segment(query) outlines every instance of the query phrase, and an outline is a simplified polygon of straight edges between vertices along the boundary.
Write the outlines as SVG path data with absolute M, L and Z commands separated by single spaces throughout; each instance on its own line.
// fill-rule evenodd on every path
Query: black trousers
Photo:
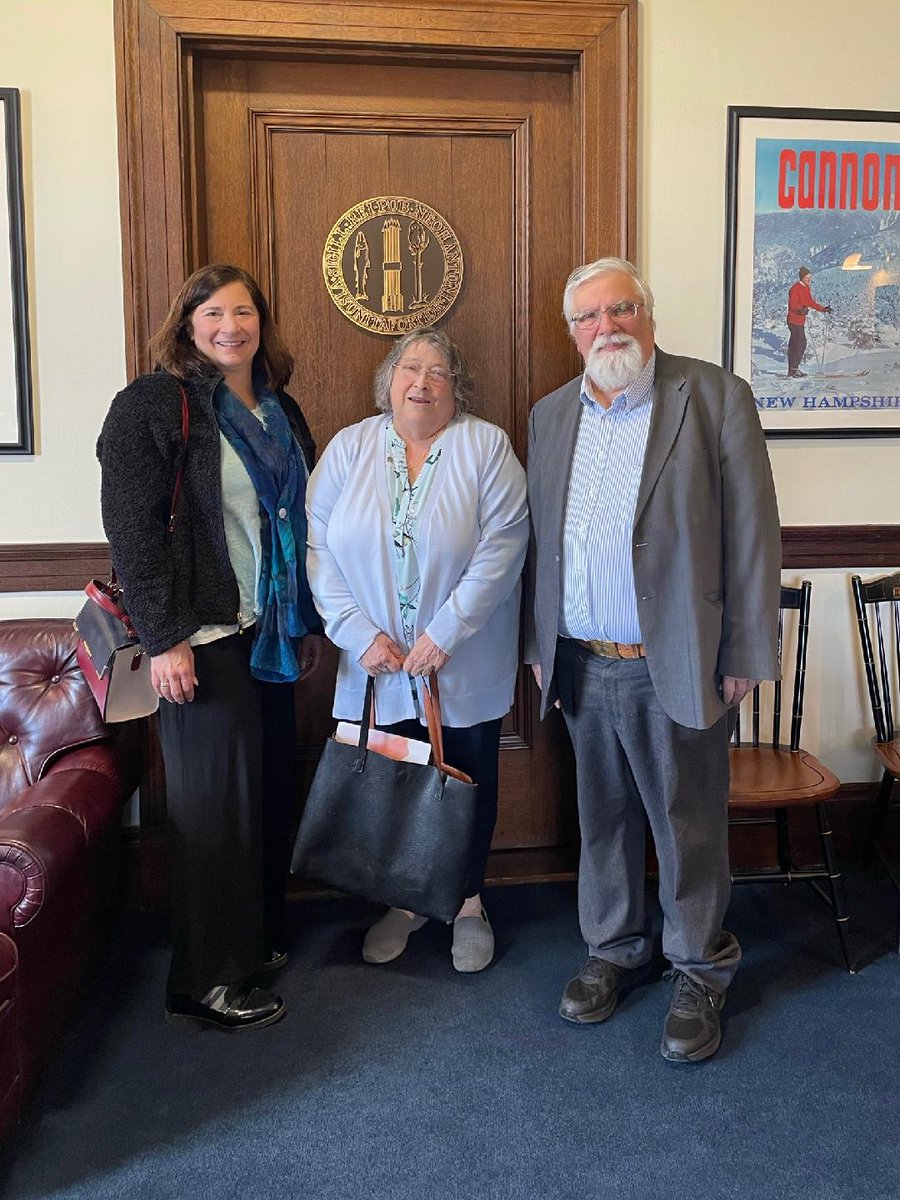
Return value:
M 787 352 L 788 371 L 792 372 L 798 370 L 807 346 L 807 339 L 804 325 L 789 324 L 789 340 Z
M 468 880 L 465 895 L 469 897 L 479 894 L 484 885 L 484 874 L 497 817 L 499 758 L 499 746 L 502 717 L 468 727 L 450 727 L 442 724 L 445 760 L 447 764 L 469 775 L 478 786 L 477 802 Z M 427 740 L 427 730 L 418 720 L 410 719 L 390 725 L 378 725 L 382 730 L 418 740 Z
M 171 876 L 171 924 L 174 943 L 167 990 L 200 998 L 214 985 L 239 982 L 258 969 L 270 952 L 283 945 L 285 896 L 290 850 L 290 826 L 296 801 L 294 685 L 263 683 L 250 676 L 251 636 L 237 634 L 194 649 L 198 683 L 193 703 L 160 703 L 160 737 L 165 764 Z

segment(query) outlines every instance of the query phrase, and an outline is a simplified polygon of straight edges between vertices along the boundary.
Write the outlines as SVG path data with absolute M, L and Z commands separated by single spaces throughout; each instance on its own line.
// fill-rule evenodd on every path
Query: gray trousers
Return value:
M 659 866 L 659 897 L 663 913 L 663 952 L 671 963 L 702 984 L 720 993 L 728 987 L 741 956 L 736 938 L 721 928 L 730 895 L 727 815 L 729 730 L 727 716 L 705 731 L 675 724 L 658 704 L 645 659 L 619 660 L 599 658 L 573 640 L 560 638 L 557 651 L 556 678 L 562 708 L 576 756 L 579 821 L 582 839 L 578 889 L 580 926 L 590 954 L 630 969 L 645 964 L 653 954 L 645 916 L 645 816 L 651 827 Z

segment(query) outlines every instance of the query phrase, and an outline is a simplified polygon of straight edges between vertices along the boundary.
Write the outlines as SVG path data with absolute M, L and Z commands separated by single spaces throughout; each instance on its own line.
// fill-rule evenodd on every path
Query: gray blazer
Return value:
M 775 493 L 764 437 L 748 383 L 710 363 L 666 354 L 657 348 L 652 417 L 634 517 L 633 560 L 641 632 L 652 682 L 664 711 L 679 725 L 707 729 L 728 710 L 720 696 L 720 677 L 777 679 L 777 633 L 781 556 L 780 532 Z M 560 601 L 560 570 L 566 497 L 580 414 L 580 376 L 539 401 L 531 412 L 527 471 L 532 538 L 526 571 L 526 662 L 540 664 L 542 672 L 541 716 L 555 700 L 554 665 Z

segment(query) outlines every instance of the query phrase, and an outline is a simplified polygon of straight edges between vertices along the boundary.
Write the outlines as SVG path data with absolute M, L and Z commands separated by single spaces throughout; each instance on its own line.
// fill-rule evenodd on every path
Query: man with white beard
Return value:
M 653 946 L 644 906 L 645 820 L 651 827 L 659 868 L 663 953 L 670 963 L 671 995 L 660 1050 L 669 1062 L 697 1062 L 714 1054 L 721 1041 L 721 1008 L 740 957 L 739 944 L 722 926 L 730 892 L 727 833 L 728 743 L 735 707 L 758 680 L 778 677 L 777 628 L 781 558 L 778 513 L 764 438 L 749 385 L 713 364 L 667 354 L 655 345 L 652 291 L 630 263 L 611 257 L 580 267 L 568 278 L 563 312 L 585 364 L 585 373 L 535 404 L 530 419 L 528 477 L 533 536 L 527 568 L 526 655 L 541 691 L 541 716 L 555 703 L 562 709 L 575 752 L 582 847 L 578 891 L 579 919 L 590 957 L 562 994 L 560 1016 L 577 1023 L 599 1023 L 611 1016 L 620 997 L 648 974 Z

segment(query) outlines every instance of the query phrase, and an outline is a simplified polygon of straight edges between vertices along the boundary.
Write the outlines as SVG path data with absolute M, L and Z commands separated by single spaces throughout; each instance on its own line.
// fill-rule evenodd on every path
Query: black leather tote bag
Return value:
M 343 891 L 446 922 L 453 921 L 462 903 L 468 875 L 477 790 L 469 777 L 444 764 L 436 677 L 431 678 L 431 691 L 425 690 L 433 766 L 393 760 L 366 748 L 374 694 L 374 677 L 367 682 L 358 746 L 342 744 L 332 738 L 326 743 L 306 803 L 293 852 L 292 871 L 331 885 Z

